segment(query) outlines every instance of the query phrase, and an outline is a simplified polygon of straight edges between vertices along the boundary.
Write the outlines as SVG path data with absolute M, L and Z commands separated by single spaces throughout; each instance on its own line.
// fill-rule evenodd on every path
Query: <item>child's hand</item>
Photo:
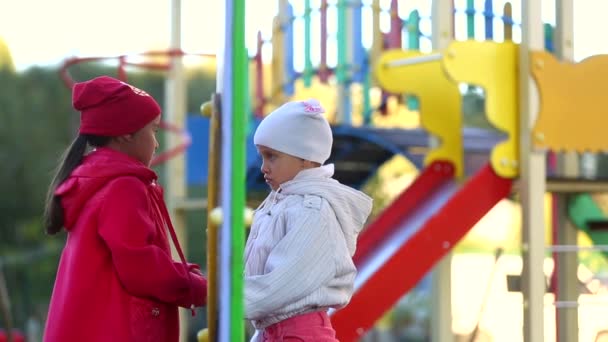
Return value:
M 199 265 L 192 263 L 187 263 L 188 267 L 188 271 L 195 274 L 202 276 L 203 276 Z

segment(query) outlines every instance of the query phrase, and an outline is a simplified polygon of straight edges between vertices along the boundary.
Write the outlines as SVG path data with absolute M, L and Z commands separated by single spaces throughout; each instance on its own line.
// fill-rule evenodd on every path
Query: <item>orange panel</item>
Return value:
M 578 63 L 561 62 L 547 52 L 532 52 L 531 71 L 539 89 L 540 101 L 540 109 L 539 116 L 533 131 L 533 140 L 536 147 L 547 148 L 556 151 L 574 151 L 581 152 L 588 151 L 593 152 L 608 151 L 608 139 L 606 139 L 606 128 L 608 124 L 608 55 L 593 56 Z

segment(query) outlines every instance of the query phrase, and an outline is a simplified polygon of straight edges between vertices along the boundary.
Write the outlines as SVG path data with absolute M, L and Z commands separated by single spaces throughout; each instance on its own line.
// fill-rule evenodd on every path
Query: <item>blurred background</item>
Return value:
M 11 312 L 1 312 L 0 328 L 5 328 L 8 313 L 14 326 L 28 341 L 40 341 L 64 235 L 46 237 L 41 224 L 45 194 L 60 155 L 76 134 L 80 118 L 71 106 L 70 82 L 86 80 L 103 74 L 123 78 L 154 96 L 165 107 L 169 100 L 166 84 L 171 51 L 184 58 L 185 121 L 174 124 L 192 138 L 192 143 L 154 165 L 164 184 L 173 176 L 165 167 L 166 161 L 179 155 L 186 164 L 185 173 L 179 176 L 186 186 L 187 209 L 179 211 L 184 219 L 183 233 L 190 261 L 206 265 L 206 215 L 208 120 L 200 115 L 201 104 L 209 100 L 216 87 L 216 55 L 223 46 L 223 1 L 201 0 L 181 0 L 181 43 L 177 50 L 171 41 L 171 1 L 0 0 L 0 199 L 0 274 Z M 365 127 L 419 132 L 421 128 L 419 108 L 414 97 L 390 94 L 377 86 L 332 78 L 324 83 L 316 67 L 311 87 L 300 77 L 320 64 L 329 70 L 338 70 L 342 61 L 339 47 L 342 31 L 338 26 L 336 0 L 328 1 L 328 38 L 324 58 L 318 36 L 321 25 L 307 29 L 305 1 L 291 1 L 289 25 L 294 38 L 277 46 L 275 18 L 284 2 L 275 0 L 247 1 L 246 40 L 251 66 L 251 124 L 284 100 L 317 97 L 329 108 L 329 117 L 336 126 Z M 464 340 L 474 334 L 478 341 L 521 341 L 521 297 L 512 297 L 518 290 L 509 287 L 511 278 L 521 273 L 521 207 L 516 194 L 499 201 L 455 247 L 451 263 L 452 295 L 452 332 Z M 431 282 L 427 275 L 379 320 L 366 339 L 370 341 L 431 341 Z M 391 14 L 397 13 L 403 40 L 390 47 L 431 53 L 431 0 L 379 1 L 380 15 L 379 30 L 387 37 L 391 31 Z M 395 152 L 374 167 L 373 175 L 360 180 L 357 185 L 374 198 L 373 220 L 418 177 L 422 165 Z M 573 60 L 579 62 L 590 56 L 608 53 L 607 3 L 593 0 L 576 0 L 572 17 L 574 24 Z M 507 1 L 493 1 L 493 15 L 483 11 L 488 1 L 455 1 L 454 38 L 505 41 L 502 9 Z M 608 194 L 595 190 L 575 199 L 566 218 L 575 226 L 578 246 L 592 246 L 599 243 L 584 228 L 608 214 Z M 576 252 L 581 294 L 602 302 L 608 293 L 608 266 L 605 253 L 597 251 Z M 496 133 L 485 117 L 483 89 L 462 85 L 464 127 Z M 578 309 L 580 341 L 590 341 L 607 326 L 608 305 L 600 304 Z M 576 179 L 601 183 L 608 178 L 608 158 L 602 153 L 580 153 Z M 360 37 L 362 51 L 372 51 L 375 40 L 372 25 L 372 0 L 364 0 Z M 272 74 L 279 51 L 291 60 L 276 95 L 270 83 L 276 82 L 277 73 Z M 512 1 L 512 41 L 521 42 L 520 1 Z M 555 26 L 556 7 L 553 1 L 543 0 L 542 22 L 550 28 Z M 189 322 L 187 340 L 195 340 L 196 332 L 207 325 L 204 310 Z M 255 206 L 266 191 L 249 175 L 249 206 Z M 547 192 L 545 216 L 548 228 L 555 219 L 552 195 Z M 555 340 L 555 311 L 548 312 L 546 341 Z M 314 20 L 319 21 L 320 0 L 310 0 Z M 312 30 L 312 46 L 305 54 L 305 30 Z M 489 16 L 495 37 L 488 37 L 484 24 Z M 413 10 L 420 18 L 414 31 L 410 30 Z M 250 158 L 248 175 L 258 170 L 254 158 Z M 546 273 L 550 279 L 553 267 L 549 253 Z M 172 133 L 165 130 L 161 149 L 171 150 L 164 138 Z M 552 240 L 552 230 L 546 229 L 547 242 Z M 386 37 L 384 49 L 392 41 Z

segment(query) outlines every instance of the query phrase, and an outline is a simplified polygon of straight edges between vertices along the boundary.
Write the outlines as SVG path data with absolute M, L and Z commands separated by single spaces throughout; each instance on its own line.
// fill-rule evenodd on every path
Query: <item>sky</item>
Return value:
M 0 0 L 0 39 L 7 43 L 18 71 L 34 65 L 57 65 L 68 57 L 110 56 L 139 53 L 151 50 L 161 50 L 167 48 L 170 42 L 170 0 Z M 216 53 L 223 43 L 221 33 L 223 29 L 222 1 L 212 0 L 182 0 L 182 46 L 185 51 L 193 53 Z M 574 11 L 574 40 L 575 60 L 580 60 L 593 54 L 608 53 L 608 21 L 604 18 L 608 10 L 608 0 L 576 0 Z M 272 18 L 276 13 L 278 0 L 247 0 L 247 36 L 248 46 L 253 49 L 257 32 L 261 31 L 265 39 L 270 38 Z M 422 16 L 421 29 L 430 35 L 430 0 L 402 0 L 401 15 L 405 18 L 411 9 L 418 8 Z M 543 2 L 543 21 L 555 23 L 553 0 L 538 0 Z M 295 13 L 302 13 L 304 0 L 293 1 Z M 296 54 L 296 70 L 304 64 L 301 54 Z M 318 59 L 317 44 L 313 44 L 313 63 Z M 335 51 L 330 45 L 330 65 L 335 59 Z M 371 44 L 371 37 L 368 33 L 364 38 L 364 46 Z M 430 41 L 423 42 L 420 48 L 430 50 Z M 503 0 L 495 0 L 495 9 L 502 8 Z M 464 38 L 464 31 L 457 30 L 456 39 Z M 456 7 L 463 6 L 464 0 L 456 0 Z M 329 25 L 330 37 L 335 31 L 335 26 Z M 296 30 L 303 28 L 302 22 L 296 22 Z M 391 0 L 381 0 L 382 6 L 387 6 Z M 270 56 L 268 45 L 264 51 L 265 57 Z M 480 39 L 483 34 L 481 25 L 477 33 Z M 475 0 L 481 9 L 484 0 Z M 497 18 L 495 27 L 500 30 L 500 24 Z M 321 0 L 311 0 L 314 6 Z M 389 28 L 386 20 L 383 30 Z M 313 30 L 318 30 L 318 26 L 313 25 Z M 363 0 L 366 4 L 372 0 Z M 514 13 L 518 11 L 515 4 Z

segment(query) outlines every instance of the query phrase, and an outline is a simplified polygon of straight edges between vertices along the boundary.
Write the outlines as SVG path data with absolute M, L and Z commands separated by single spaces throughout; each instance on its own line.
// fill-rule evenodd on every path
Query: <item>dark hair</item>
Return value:
M 58 186 L 64 182 L 70 175 L 75 168 L 81 164 L 84 155 L 86 151 L 87 145 L 95 147 L 101 147 L 107 145 L 111 137 L 90 135 L 81 135 L 76 137 L 69 147 L 64 153 L 55 175 L 49 187 L 47 195 L 44 216 L 44 226 L 47 233 L 53 235 L 57 233 L 63 228 L 64 222 L 64 215 L 59 196 L 54 194 Z

